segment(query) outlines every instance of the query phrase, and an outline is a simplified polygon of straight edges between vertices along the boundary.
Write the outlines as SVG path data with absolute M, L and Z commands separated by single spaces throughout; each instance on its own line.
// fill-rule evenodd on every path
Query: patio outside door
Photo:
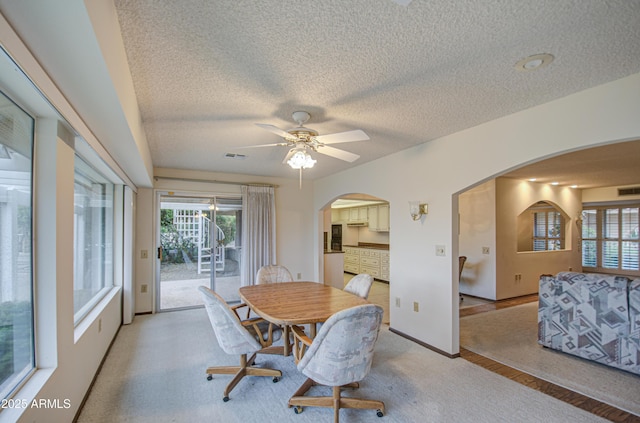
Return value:
M 197 288 L 202 285 L 210 287 L 230 303 L 239 302 L 241 248 L 240 244 L 242 208 L 241 198 L 208 197 L 199 197 L 175 195 L 161 192 L 158 196 L 160 215 L 157 231 L 159 243 L 157 258 L 159 269 L 157 280 L 157 299 L 156 310 L 161 311 L 202 306 L 202 301 Z

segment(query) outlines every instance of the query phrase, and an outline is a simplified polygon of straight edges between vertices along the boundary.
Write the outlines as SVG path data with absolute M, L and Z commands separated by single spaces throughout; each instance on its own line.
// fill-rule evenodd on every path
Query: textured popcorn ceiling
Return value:
M 305 172 L 305 178 L 317 178 L 470 127 L 601 84 L 640 72 L 640 1 L 636 0 L 503 0 L 465 1 L 415 0 L 404 6 L 393 0 L 240 1 L 236 0 L 187 0 L 183 1 L 115 0 L 116 8 L 154 166 L 289 177 L 297 177 L 297 173 L 281 162 L 287 151 L 285 147 L 237 149 L 242 146 L 279 142 L 281 138 L 254 125 L 263 122 L 286 130 L 295 126 L 290 113 L 304 109 L 312 115 L 306 126 L 325 134 L 355 129 L 363 129 L 372 140 L 333 145 L 362 156 L 352 164 L 315 153 L 316 167 Z M 513 67 L 518 60 L 541 52 L 555 55 L 553 64 L 533 72 L 518 72 Z M 247 155 L 243 160 L 223 158 L 228 151 Z

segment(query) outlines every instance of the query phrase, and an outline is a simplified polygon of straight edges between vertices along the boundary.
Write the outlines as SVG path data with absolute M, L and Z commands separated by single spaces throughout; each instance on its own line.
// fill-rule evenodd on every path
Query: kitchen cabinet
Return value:
M 387 281 L 391 280 L 390 279 L 389 255 L 389 251 L 381 251 L 380 254 L 380 279 Z
M 390 231 L 390 223 L 389 225 L 390 219 L 389 207 L 388 203 L 383 205 L 379 205 L 378 208 L 377 224 L 378 231 Z
M 360 249 L 360 273 L 365 273 L 369 274 L 375 278 L 380 278 L 380 251 L 376 250 L 364 249 Z
M 345 251 L 344 256 L 344 271 L 356 274 L 360 273 L 360 256 L 359 249 L 354 247 L 345 247 L 344 250 Z
M 376 205 L 372 206 L 368 206 L 367 215 L 368 213 L 368 224 L 369 230 L 376 231 L 378 231 L 378 207 L 379 206 Z
M 380 280 L 389 281 L 389 251 L 380 249 L 346 246 L 344 249 L 344 271 L 355 274 L 364 273 L 369 274 L 375 278 Z
M 366 223 L 368 220 L 368 216 L 367 207 L 354 207 L 349 209 L 349 218 L 348 223 Z
M 388 203 L 383 205 L 368 206 L 368 226 L 370 231 L 389 232 L 389 207 Z

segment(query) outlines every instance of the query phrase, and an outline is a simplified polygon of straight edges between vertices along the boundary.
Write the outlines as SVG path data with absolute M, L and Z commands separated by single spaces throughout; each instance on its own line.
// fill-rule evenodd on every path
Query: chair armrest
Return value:
M 247 307 L 247 313 L 246 318 L 247 320 L 250 316 L 251 309 L 246 303 L 242 303 L 230 307 L 233 312 L 241 319 L 239 315 L 238 310 L 244 307 Z
M 240 323 L 252 333 L 260 343 L 263 348 L 271 346 L 274 341 L 274 329 L 275 325 L 260 317 L 255 317 L 250 319 L 242 320 Z M 278 330 L 280 329 L 276 327 Z
M 310 346 L 312 342 L 311 338 L 308 337 L 304 331 L 304 328 L 300 326 L 292 326 L 291 329 L 293 334 L 295 338 L 299 339 L 300 341 L 301 342 L 307 346 Z
M 297 365 L 300 360 L 301 360 L 305 353 L 308 347 L 312 344 L 312 340 L 308 337 L 304 331 L 303 327 L 299 326 L 292 326 L 291 329 L 293 336 L 293 351 L 294 361 Z

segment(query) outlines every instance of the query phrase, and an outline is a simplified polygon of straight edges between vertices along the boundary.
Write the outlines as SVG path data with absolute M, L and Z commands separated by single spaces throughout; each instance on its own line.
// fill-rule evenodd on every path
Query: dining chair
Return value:
M 346 285 L 343 290 L 345 291 L 361 297 L 367 299 L 371 288 L 373 283 L 373 278 L 370 274 L 362 273 L 353 277 Z
M 280 329 L 261 318 L 257 317 L 241 321 L 235 308 L 230 307 L 219 295 L 212 290 L 204 286 L 198 288 L 201 293 L 207 313 L 219 345 L 227 354 L 240 356 L 240 366 L 226 366 L 210 367 L 206 369 L 207 379 L 211 380 L 214 374 L 233 374 L 233 378 L 226 387 L 224 391 L 223 401 L 227 403 L 231 391 L 244 376 L 267 376 L 272 377 L 274 383 L 278 381 L 282 375 L 280 370 L 253 366 L 258 353 L 276 354 L 278 349 L 270 349 L 272 343 L 280 338 Z M 247 359 L 248 354 L 252 355 Z
M 343 310 L 333 315 L 324 323 L 314 339 L 310 339 L 298 325 L 293 327 L 294 338 L 299 342 L 302 348 L 294 343 L 294 358 L 298 369 L 308 378 L 289 400 L 288 406 L 293 407 L 296 414 L 302 413 L 302 406 L 330 407 L 334 409 L 334 422 L 339 422 L 339 412 L 340 408 L 375 409 L 378 417 L 384 416 L 384 405 L 383 401 L 341 396 L 341 388 L 358 388 L 361 380 L 365 378 L 371 367 L 375 343 L 377 339 L 384 310 L 376 304 L 365 304 Z M 324 385 L 332 388 L 332 396 L 316 397 L 303 395 L 314 385 Z
M 260 268 L 257 273 L 256 278 L 256 284 L 262 284 L 284 282 L 292 282 L 293 280 L 292 274 L 290 272 L 285 266 L 279 265 L 267 265 Z
M 466 263 L 467 257 L 465 256 L 460 256 L 459 259 L 459 284 L 461 280 L 461 277 L 465 263 Z M 459 299 L 461 303 L 464 299 L 462 293 L 459 293 Z

